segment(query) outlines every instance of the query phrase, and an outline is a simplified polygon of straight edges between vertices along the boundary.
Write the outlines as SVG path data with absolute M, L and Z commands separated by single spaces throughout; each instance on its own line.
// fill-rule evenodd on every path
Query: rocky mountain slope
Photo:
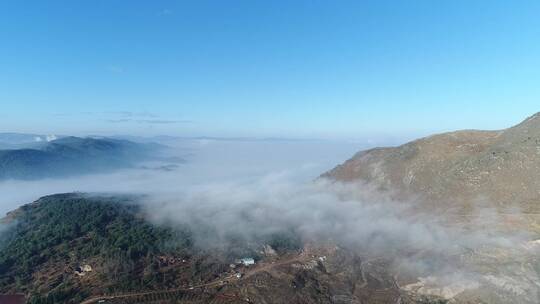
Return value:
M 365 183 L 382 190 L 389 190 L 398 198 L 415 198 L 427 202 L 440 211 L 445 209 L 462 212 L 467 210 L 474 204 L 488 204 L 502 209 L 518 207 L 527 212 L 539 212 L 540 205 L 540 112 L 528 118 L 516 126 L 501 131 L 488 131 L 466 130 L 435 135 L 413 141 L 398 147 L 372 149 L 358 153 L 341 165 L 321 176 L 338 181 Z

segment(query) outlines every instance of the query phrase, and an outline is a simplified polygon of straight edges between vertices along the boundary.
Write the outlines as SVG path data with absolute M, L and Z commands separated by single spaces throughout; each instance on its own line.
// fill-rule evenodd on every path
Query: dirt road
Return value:
M 235 274 L 207 283 L 188 287 L 184 287 L 166 290 L 132 293 L 128 293 L 115 295 L 101 296 L 94 297 L 81 302 L 81 304 L 93 304 L 103 300 L 112 300 L 133 297 L 150 295 L 170 292 L 189 291 L 195 289 L 202 288 L 219 286 L 223 284 L 223 281 L 237 281 L 248 278 L 259 273 L 264 272 L 276 267 L 285 265 L 296 262 L 303 262 L 311 259 L 315 259 L 305 252 L 301 254 L 276 262 L 270 262 L 262 263 L 254 267 L 248 268 L 239 279 Z

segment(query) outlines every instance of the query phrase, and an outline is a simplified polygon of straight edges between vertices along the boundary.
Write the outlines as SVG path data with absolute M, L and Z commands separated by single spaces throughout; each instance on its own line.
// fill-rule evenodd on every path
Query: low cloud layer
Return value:
M 452 222 L 435 214 L 419 213 L 414 202 L 396 201 L 365 186 L 338 184 L 316 179 L 319 174 L 345 159 L 361 148 L 358 144 L 344 143 L 275 141 L 239 142 L 204 140 L 174 142 L 179 157 L 186 159 L 186 163 L 171 171 L 143 169 L 126 170 L 110 174 L 67 179 L 29 182 L 8 181 L 0 183 L 1 211 L 5 212 L 42 195 L 70 191 L 132 193 L 147 194 L 143 202 L 150 219 L 159 224 L 170 224 L 189 227 L 193 231 L 197 245 L 211 249 L 226 248 L 231 236 L 249 243 L 256 242 L 274 233 L 293 232 L 306 242 L 337 244 L 356 251 L 363 255 L 387 258 L 393 262 L 395 268 L 423 275 L 432 274 L 423 281 L 455 286 L 456 290 L 487 282 L 493 285 L 502 276 L 520 274 L 518 258 L 530 253 L 522 246 L 532 239 L 526 230 L 503 230 L 500 225 L 505 220 L 490 207 L 480 207 L 464 219 Z M 468 256 L 485 258 L 496 255 L 501 250 L 507 258 L 506 274 L 490 273 L 495 279 L 469 265 Z M 527 281 L 521 287 L 527 297 L 536 279 L 517 275 Z M 522 220 L 517 211 L 513 220 Z M 148 164 L 147 169 L 159 164 Z
M 0 181 L 0 214 L 4 214 L 24 204 L 32 202 L 42 196 L 56 193 L 71 192 L 105 192 L 159 194 L 180 192 L 189 188 L 218 183 L 225 181 L 247 182 L 256 180 L 264 176 L 286 171 L 292 172 L 296 181 L 310 182 L 322 172 L 329 169 L 342 160 L 350 156 L 357 150 L 362 148 L 362 144 L 345 142 L 291 141 L 235 141 L 204 139 L 185 140 L 181 139 L 168 139 L 164 144 L 172 147 L 171 158 L 182 158 L 186 162 L 172 171 L 157 170 L 165 164 L 159 163 L 140 164 L 140 168 L 118 171 L 108 174 L 89 175 L 62 179 L 47 179 L 35 181 L 20 181 L 14 180 Z
M 215 235 L 208 236 L 216 239 L 199 240 L 201 243 L 218 244 L 225 242 L 228 235 L 237 234 L 248 240 L 283 229 L 293 230 L 307 240 L 324 240 L 337 241 L 345 245 L 375 252 L 384 249 L 387 253 L 408 249 L 416 250 L 428 248 L 435 252 L 448 252 L 459 248 L 472 248 L 485 245 L 511 246 L 513 240 L 507 235 L 488 236 L 501 220 L 494 211 L 488 208 L 478 208 L 475 216 L 468 218 L 468 223 L 478 226 L 474 231 L 466 233 L 460 229 L 444 227 L 444 220 L 433 214 L 419 214 L 413 203 L 392 200 L 362 185 L 343 185 L 316 179 L 318 175 L 338 162 L 337 158 L 344 159 L 355 151 L 357 145 L 345 143 L 334 146 L 324 142 L 224 142 L 204 140 L 177 142 L 177 156 L 185 158 L 187 162 L 171 171 L 159 170 L 161 164 L 146 164 L 139 169 L 124 170 L 109 174 L 91 175 L 73 178 L 32 181 L 8 181 L 0 183 L 1 200 L 0 212 L 4 213 L 44 195 L 65 192 L 97 192 L 135 194 L 145 194 L 150 216 L 156 221 L 173 222 L 215 231 Z M 522 237 L 516 232 L 512 237 Z
M 454 252 L 464 249 L 473 249 L 483 246 L 509 247 L 524 236 L 519 234 L 506 234 L 490 235 L 500 218 L 489 209 L 478 209 L 476 217 L 467 219 L 467 228 L 475 228 L 470 232 L 463 227 L 449 227 L 444 225 L 444 219 L 432 214 L 423 214 L 413 213 L 413 203 L 392 200 L 364 186 L 335 184 L 324 181 L 302 183 L 295 180 L 293 172 L 283 172 L 262 176 L 254 180 L 241 182 L 235 181 L 204 184 L 178 189 L 170 193 L 162 193 L 151 196 L 146 200 L 149 213 L 155 221 L 187 225 L 195 231 L 204 231 L 207 238 L 209 230 L 215 230 L 214 239 L 199 239 L 207 245 L 218 246 L 226 241 L 230 235 L 239 236 L 252 243 L 262 236 L 286 230 L 294 231 L 307 241 L 332 242 L 372 253 L 384 252 L 391 255 L 401 251 L 413 251 L 428 250 L 435 254 Z

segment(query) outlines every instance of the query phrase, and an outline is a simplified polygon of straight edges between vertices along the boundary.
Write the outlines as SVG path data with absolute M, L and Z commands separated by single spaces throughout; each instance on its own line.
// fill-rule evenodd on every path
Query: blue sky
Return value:
M 195 1 L 31 1 L 5 0 L 0 2 L 0 131 L 76 134 L 204 135 L 215 136 L 270 136 L 336 138 L 364 138 L 390 135 L 408 137 L 461 128 L 497 129 L 509 126 L 540 110 L 540 1 Z

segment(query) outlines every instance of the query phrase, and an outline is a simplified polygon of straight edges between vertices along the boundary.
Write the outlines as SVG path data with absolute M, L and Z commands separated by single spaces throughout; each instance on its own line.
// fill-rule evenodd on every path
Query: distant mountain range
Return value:
M 40 142 L 32 148 L 12 149 L 0 150 L 0 179 L 23 179 L 28 180 L 53 177 L 60 177 L 81 174 L 104 172 L 110 171 L 115 169 L 132 167 L 138 162 L 154 158 L 157 151 L 164 148 L 164 146 L 150 143 L 135 143 L 130 141 L 104 138 L 65 137 L 50 141 Z M 26 137 L 16 137 L 11 137 L 13 143 L 19 138 L 19 142 L 23 142 Z
M 30 148 L 39 147 L 45 143 L 46 143 L 60 138 L 64 136 L 52 135 L 35 134 L 17 133 L 0 133 L 0 149 L 15 149 Z
M 420 198 L 440 211 L 446 209 L 467 209 L 476 203 L 487 203 L 492 206 L 504 208 L 518 207 L 523 211 L 534 213 L 540 211 L 540 112 L 515 126 L 504 130 L 490 131 L 466 130 L 435 135 L 413 141 L 398 147 L 377 148 L 359 152 L 346 162 L 323 175 L 323 177 L 346 182 L 359 182 L 384 190 L 389 190 L 399 198 Z
M 22 144 L 27 143 L 47 141 L 51 141 L 59 138 L 61 136 L 51 135 L 30 134 L 22 133 L 0 133 L 0 143 L 9 144 Z

